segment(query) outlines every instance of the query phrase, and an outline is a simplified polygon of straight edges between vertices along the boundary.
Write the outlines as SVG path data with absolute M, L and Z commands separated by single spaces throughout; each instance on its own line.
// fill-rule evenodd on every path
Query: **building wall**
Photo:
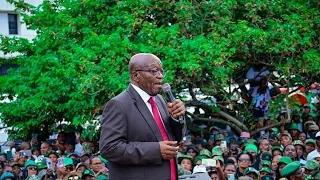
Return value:
M 23 18 L 18 13 L 14 11 L 14 6 L 4 0 L 0 0 L 0 34 L 3 35 L 11 37 L 15 36 L 19 37 L 23 37 L 28 39 L 31 40 L 36 36 L 36 32 L 32 30 L 28 30 L 26 26 L 23 22 Z M 18 24 L 18 34 L 16 35 L 11 35 L 10 36 L 9 31 L 8 14 L 18 14 Z M 37 6 L 42 3 L 42 0 L 25 0 L 26 3 L 29 3 L 35 6 Z M 3 52 L 0 51 L 0 58 L 8 58 L 16 56 L 16 54 L 10 54 L 4 55 Z

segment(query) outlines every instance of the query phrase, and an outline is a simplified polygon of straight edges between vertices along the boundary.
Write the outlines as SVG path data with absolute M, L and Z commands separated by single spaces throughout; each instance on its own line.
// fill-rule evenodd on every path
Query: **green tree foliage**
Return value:
M 21 67 L 16 71 L 11 71 L 1 82 L 1 92 L 4 98 L 17 99 L 9 103 L 1 104 L 1 119 L 10 126 L 17 127 L 10 132 L 14 135 L 26 135 L 43 130 L 49 131 L 51 125 L 61 121 L 66 121 L 76 126 L 82 125 L 87 121 L 95 118 L 102 112 L 103 106 L 106 102 L 127 87 L 129 74 L 127 68 L 129 57 L 138 52 L 152 52 L 161 58 L 168 73 L 166 81 L 171 82 L 177 93 L 189 88 L 192 100 L 185 102 L 189 106 L 201 107 L 215 123 L 224 118 L 224 123 L 231 123 L 236 130 L 246 129 L 246 126 L 235 126 L 242 115 L 248 118 L 248 108 L 246 104 L 240 104 L 230 97 L 236 95 L 245 97 L 246 91 L 244 84 L 245 74 L 252 64 L 261 63 L 267 65 L 269 70 L 276 70 L 279 74 L 279 84 L 285 87 L 305 86 L 319 79 L 320 61 L 319 43 L 320 15 L 320 3 L 316 0 L 206 0 L 165 0 L 161 1 L 153 0 L 102 1 L 98 0 L 45 1 L 37 8 L 18 0 L 7 0 L 16 6 L 18 11 L 22 13 L 24 21 L 30 29 L 36 30 L 38 36 L 30 42 L 22 38 L 10 38 L 1 36 L 0 50 L 6 53 L 18 52 L 19 56 L 13 59 L 6 60 L 17 64 Z M 218 106 L 203 103 L 193 94 L 196 87 L 209 98 L 216 97 Z M 227 90 L 229 86 L 237 84 L 240 86 L 232 91 Z

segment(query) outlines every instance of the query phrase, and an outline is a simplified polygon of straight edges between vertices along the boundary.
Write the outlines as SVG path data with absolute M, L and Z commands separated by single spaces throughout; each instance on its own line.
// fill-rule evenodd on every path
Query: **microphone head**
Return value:
M 162 85 L 162 90 L 165 92 L 172 90 L 171 89 L 170 85 L 167 83 L 166 83 Z

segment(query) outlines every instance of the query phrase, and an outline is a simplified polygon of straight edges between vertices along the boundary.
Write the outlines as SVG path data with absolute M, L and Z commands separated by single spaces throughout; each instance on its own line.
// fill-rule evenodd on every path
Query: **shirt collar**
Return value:
M 137 92 L 145 103 L 147 103 L 151 96 L 143 90 L 137 86 L 131 83 L 132 86 Z

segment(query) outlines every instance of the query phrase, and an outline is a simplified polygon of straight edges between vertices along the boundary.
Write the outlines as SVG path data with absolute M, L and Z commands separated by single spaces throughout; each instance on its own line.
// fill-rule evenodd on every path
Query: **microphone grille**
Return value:
M 172 90 L 171 89 L 170 85 L 167 83 L 166 83 L 162 85 L 162 90 L 165 92 Z

